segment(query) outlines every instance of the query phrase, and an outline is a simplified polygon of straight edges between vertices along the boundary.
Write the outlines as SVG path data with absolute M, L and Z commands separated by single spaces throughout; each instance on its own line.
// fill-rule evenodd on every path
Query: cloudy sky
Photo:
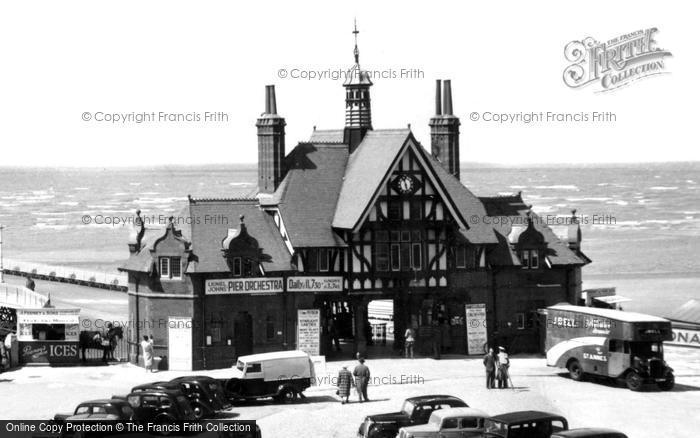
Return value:
M 255 120 L 264 108 L 264 85 L 276 84 L 279 113 L 287 118 L 287 148 L 309 137 L 312 128 L 342 128 L 344 118 L 342 80 L 290 77 L 348 68 L 352 63 L 352 19 L 357 16 L 362 67 L 398 77 L 376 78 L 371 92 L 374 128 L 411 127 L 419 140 L 428 147 L 428 121 L 433 112 L 434 79 L 452 79 L 455 112 L 461 119 L 461 157 L 463 161 L 511 164 L 573 162 L 698 161 L 696 103 L 700 95 L 696 5 L 664 2 L 417 2 L 184 2 L 172 1 L 73 2 L 37 1 L 4 2 L 0 16 L 2 66 L 0 78 L 0 165 L 79 166 L 115 166 L 217 163 L 253 163 L 257 158 Z M 656 26 L 656 45 L 674 54 L 664 60 L 666 73 L 641 80 L 613 92 L 595 93 L 594 87 L 571 89 L 563 84 L 562 74 L 567 65 L 563 49 L 569 41 L 592 37 L 601 42 Z M 613 121 L 581 122 L 498 123 L 483 120 L 485 113 L 504 114 L 533 113 L 589 114 L 595 111 L 614 114 Z M 200 121 L 108 122 L 110 114 L 157 114 L 199 115 Z M 222 120 L 204 121 L 205 112 L 226 114 Z M 477 112 L 479 121 L 469 120 Z

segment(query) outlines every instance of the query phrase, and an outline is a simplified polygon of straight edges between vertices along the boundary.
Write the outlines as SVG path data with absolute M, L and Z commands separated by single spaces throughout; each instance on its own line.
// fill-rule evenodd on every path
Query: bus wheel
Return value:
M 583 370 L 580 364 L 577 360 L 572 360 L 567 367 L 570 376 L 572 380 L 577 381 L 582 381 L 583 379 Z
M 640 391 L 642 387 L 643 381 L 642 377 L 635 371 L 630 371 L 626 378 L 626 384 L 629 389 L 633 391 Z
M 661 382 L 658 382 L 658 386 L 661 390 L 666 391 L 673 389 L 675 383 L 675 379 L 673 374 L 671 372 L 667 372 L 665 376 L 665 380 Z

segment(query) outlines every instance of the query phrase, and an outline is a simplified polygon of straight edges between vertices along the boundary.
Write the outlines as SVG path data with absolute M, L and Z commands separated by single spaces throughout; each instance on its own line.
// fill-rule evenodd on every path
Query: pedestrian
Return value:
M 414 330 L 409 326 L 406 330 L 404 337 L 405 337 L 405 358 L 409 358 L 414 359 L 414 354 L 415 334 Z
M 494 353 L 493 348 L 489 348 L 488 352 L 483 359 L 483 363 L 485 368 L 486 376 L 486 389 L 493 389 L 495 385 L 494 382 L 495 378 L 496 366 L 496 358 Z
M 509 370 L 509 359 L 508 355 L 503 346 L 499 346 L 499 352 L 497 358 L 497 372 L 498 388 L 508 388 Z
M 9 361 L 7 355 L 7 351 L 4 342 L 0 342 L 0 373 L 4 372 L 5 368 L 9 368 Z
M 339 342 L 339 336 L 338 331 L 336 325 L 335 318 L 332 317 L 329 321 L 329 332 L 331 339 L 332 343 L 334 346 L 336 351 L 338 352 L 342 351 Z
M 154 353 L 153 340 L 152 336 L 149 337 L 144 335 L 141 345 L 143 352 L 144 366 L 147 372 L 153 372 L 153 357 Z
M 439 360 L 441 356 L 442 332 L 439 325 L 437 320 L 433 320 L 431 327 L 430 326 L 431 341 L 433 353 L 433 358 Z
M 339 373 L 337 386 L 338 386 L 337 394 L 341 399 L 341 403 L 344 404 L 349 402 L 349 396 L 354 382 L 352 373 L 347 369 L 347 366 L 343 366 Z
M 353 373 L 355 380 L 356 389 L 358 393 L 358 397 L 360 402 L 369 401 L 367 394 L 367 389 L 369 381 L 370 376 L 370 372 L 369 368 L 365 364 L 365 359 L 361 357 L 359 360 L 359 364 L 354 368 Z
M 445 319 L 441 324 L 440 328 L 441 334 L 441 345 L 440 345 L 442 353 L 449 353 L 452 347 L 452 342 L 450 328 L 449 320 Z

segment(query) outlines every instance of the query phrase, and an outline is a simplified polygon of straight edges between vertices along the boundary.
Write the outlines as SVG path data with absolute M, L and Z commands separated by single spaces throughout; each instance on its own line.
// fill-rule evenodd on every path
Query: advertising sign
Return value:
M 292 292 L 341 292 L 343 289 L 343 279 L 339 276 L 322 276 L 310 277 L 294 276 L 287 279 L 287 291 Z
M 278 293 L 283 292 L 284 283 L 283 278 L 279 277 L 273 278 L 263 278 L 229 279 L 214 279 L 205 281 L 205 295 L 242 294 Z
M 312 356 L 316 356 L 320 355 L 320 309 L 298 309 L 297 334 L 297 349 L 303 351 Z
M 684 328 L 673 327 L 672 330 L 673 340 L 665 342 L 668 344 L 689 347 L 693 347 L 700 348 L 700 330 L 682 329 Z
M 25 363 L 75 363 L 79 362 L 79 347 L 78 342 L 46 341 L 36 341 L 32 342 L 19 342 L 20 362 Z
M 487 340 L 486 311 L 486 304 L 465 304 L 467 337 L 468 355 L 474 355 L 483 354 L 485 351 Z
M 17 322 L 20 324 L 56 324 L 79 325 L 79 315 L 80 309 L 64 309 L 47 308 L 43 309 L 17 309 Z

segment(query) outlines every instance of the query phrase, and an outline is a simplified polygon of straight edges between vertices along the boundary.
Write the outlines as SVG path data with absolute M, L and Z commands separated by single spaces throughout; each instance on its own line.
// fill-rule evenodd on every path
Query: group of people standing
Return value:
M 491 389 L 495 388 L 494 382 L 497 381 L 498 388 L 508 388 L 510 378 L 509 377 L 509 368 L 510 364 L 508 355 L 503 346 L 498 346 L 499 353 L 495 354 L 493 348 L 489 348 L 488 352 L 483 359 L 486 375 L 486 388 Z
M 343 366 L 338 375 L 338 387 L 337 394 L 341 399 L 342 404 L 348 403 L 352 386 L 354 385 L 360 402 L 369 401 L 367 394 L 367 389 L 370 376 L 370 371 L 367 365 L 365 365 L 365 359 L 358 354 L 358 363 L 351 374 L 347 366 Z

